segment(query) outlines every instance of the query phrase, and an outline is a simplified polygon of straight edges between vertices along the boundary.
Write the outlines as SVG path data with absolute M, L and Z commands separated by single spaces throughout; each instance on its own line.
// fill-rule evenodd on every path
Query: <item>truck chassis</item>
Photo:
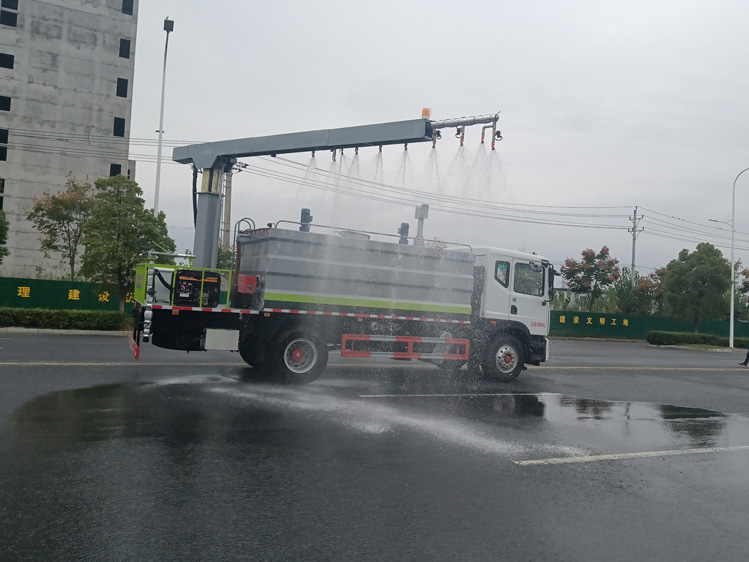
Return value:
M 456 371 L 467 363 L 470 370 L 504 382 L 514 381 L 527 364 L 538 365 L 547 359 L 548 345 L 546 338 L 530 335 L 521 323 L 480 319 L 466 320 L 343 312 L 285 309 L 241 310 L 228 307 L 215 308 L 138 304 L 135 309 L 136 322 L 131 340 L 134 354 L 139 354 L 141 341 L 150 341 L 158 347 L 188 351 L 223 349 L 239 352 L 245 362 L 264 374 L 271 373 L 282 381 L 299 384 L 313 381 L 322 373 L 327 363 L 329 350 L 339 350 L 343 358 L 383 357 L 393 359 L 427 361 L 446 371 Z M 145 328 L 159 326 L 154 333 Z

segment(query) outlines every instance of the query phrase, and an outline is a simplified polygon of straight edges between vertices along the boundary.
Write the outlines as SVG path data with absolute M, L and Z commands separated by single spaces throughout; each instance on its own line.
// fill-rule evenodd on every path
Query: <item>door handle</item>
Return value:
M 517 315 L 516 314 L 518 313 L 517 306 L 515 305 L 511 305 L 511 311 L 510 309 L 511 314 Z

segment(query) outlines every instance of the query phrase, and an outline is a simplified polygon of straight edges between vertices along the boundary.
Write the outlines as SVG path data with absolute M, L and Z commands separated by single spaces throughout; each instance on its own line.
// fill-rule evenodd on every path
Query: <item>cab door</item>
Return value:
M 483 265 L 486 272 L 486 277 L 482 299 L 481 316 L 485 318 L 506 320 L 510 318 L 510 305 L 511 287 L 510 282 L 512 266 L 511 258 L 492 256 L 485 256 Z
M 510 310 L 509 319 L 525 324 L 532 335 L 547 335 L 550 318 L 548 292 L 548 280 L 547 269 L 540 263 L 512 258 L 512 264 Z

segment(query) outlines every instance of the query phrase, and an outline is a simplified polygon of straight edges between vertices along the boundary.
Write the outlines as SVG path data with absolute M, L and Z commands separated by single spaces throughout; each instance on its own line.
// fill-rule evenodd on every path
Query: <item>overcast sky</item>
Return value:
M 560 266 L 567 257 L 579 257 L 582 248 L 608 246 L 624 267 L 631 263 L 632 235 L 627 230 L 636 205 L 645 230 L 637 239 L 637 269 L 645 274 L 675 258 L 682 247 L 691 250 L 702 240 L 717 244 L 728 258 L 731 227 L 706 220 L 731 220 L 731 188 L 738 173 L 749 166 L 749 84 L 747 30 L 749 2 L 736 0 L 652 0 L 482 1 L 349 1 L 143 0 L 140 4 L 135 73 L 131 158 L 138 160 L 137 177 L 150 207 L 153 203 L 156 147 L 164 44 L 163 18 L 176 21 L 170 39 L 167 76 L 164 155 L 169 160 L 174 142 L 223 140 L 420 118 L 422 107 L 431 107 L 433 120 L 499 112 L 503 138 L 494 151 L 480 144 L 480 126 L 468 127 L 463 150 L 450 129 L 432 152 L 431 144 L 384 148 L 380 167 L 376 149 L 362 149 L 356 161 L 352 151 L 333 164 L 329 154 L 317 154 L 312 167 L 310 154 L 247 161 L 255 170 L 235 175 L 233 220 L 246 216 L 260 224 L 283 219 L 298 220 L 300 207 L 310 207 L 316 223 L 394 233 L 401 222 L 410 222 L 412 235 L 416 230 L 412 200 L 433 205 L 424 233 L 430 238 L 535 251 Z M 188 166 L 164 163 L 159 200 L 179 249 L 192 248 L 191 172 Z M 749 266 L 749 171 L 736 184 L 736 256 Z M 348 176 L 399 188 L 396 196 L 371 184 L 347 181 Z M 380 201 L 391 196 L 406 200 L 405 205 Z M 375 199 L 351 197 L 352 189 Z

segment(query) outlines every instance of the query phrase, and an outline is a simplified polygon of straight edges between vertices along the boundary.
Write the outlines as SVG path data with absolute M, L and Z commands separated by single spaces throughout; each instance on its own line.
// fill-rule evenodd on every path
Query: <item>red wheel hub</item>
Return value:
M 503 357 L 504 362 L 505 364 L 509 364 L 511 363 L 513 359 L 511 354 L 506 353 Z
M 305 356 L 305 353 L 303 349 L 299 348 L 296 348 L 291 351 L 291 357 L 293 361 L 298 362 L 303 360 Z

